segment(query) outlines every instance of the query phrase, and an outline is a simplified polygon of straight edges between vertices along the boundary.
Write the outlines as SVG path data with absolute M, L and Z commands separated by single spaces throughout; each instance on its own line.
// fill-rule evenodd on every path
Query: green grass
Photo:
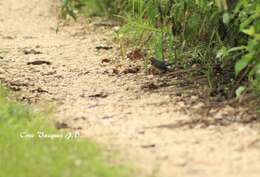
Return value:
M 67 139 L 64 133 L 59 132 L 53 127 L 52 122 L 48 120 L 38 113 L 34 113 L 28 106 L 13 101 L 8 93 L 4 88 L 0 86 L 0 177 L 34 177 L 38 176 L 45 177 L 122 177 L 128 176 L 129 172 L 125 167 L 117 166 L 109 164 L 107 156 L 101 151 L 99 147 L 89 140 L 78 138 Z M 40 130 L 46 134 L 59 135 L 65 136 L 62 138 L 51 139 L 49 138 L 39 138 L 37 134 Z M 25 132 L 36 135 L 34 138 L 21 138 L 21 132 L 23 136 Z

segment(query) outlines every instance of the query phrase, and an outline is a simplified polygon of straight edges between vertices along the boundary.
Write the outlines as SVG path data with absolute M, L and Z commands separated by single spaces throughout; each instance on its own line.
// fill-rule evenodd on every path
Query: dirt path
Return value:
M 186 114 L 179 112 L 181 105 L 174 93 L 148 92 L 140 88 L 153 77 L 140 72 L 136 74 L 116 74 L 115 65 L 101 63 L 102 59 L 110 59 L 117 55 L 117 49 L 97 51 L 96 46 L 100 44 L 106 44 L 113 45 L 106 36 L 107 31 L 101 29 L 95 30 L 93 25 L 72 24 L 65 27 L 56 35 L 55 31 L 57 20 L 56 3 L 52 0 L 0 0 L 0 77 L 12 90 L 19 91 L 20 99 L 33 103 L 45 101 L 55 102 L 58 106 L 57 119 L 65 123 L 72 129 L 80 131 L 83 136 L 90 137 L 102 143 L 106 144 L 109 149 L 119 150 L 124 158 L 132 161 L 146 176 L 177 177 L 193 176 L 230 177 L 260 176 L 260 136 L 253 124 L 242 125 L 234 123 L 228 126 L 213 125 L 205 127 L 199 124 L 195 126 L 173 126 L 180 121 L 196 119 L 196 115 Z

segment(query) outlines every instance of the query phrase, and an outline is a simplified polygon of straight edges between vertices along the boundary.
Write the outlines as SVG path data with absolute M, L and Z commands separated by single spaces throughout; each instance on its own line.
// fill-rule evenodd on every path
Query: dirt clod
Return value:
M 98 50 L 109 50 L 114 48 L 112 46 L 104 45 L 100 44 L 102 45 L 97 45 L 95 48 Z
M 46 64 L 47 65 L 51 65 L 51 62 L 42 60 L 34 60 L 36 61 L 28 62 L 27 61 L 27 65 L 42 65 Z
M 155 148 L 157 146 L 154 144 L 149 144 L 147 145 L 143 145 L 140 147 L 145 148 Z
M 55 126 L 58 130 L 63 129 L 68 129 L 69 127 L 70 126 L 66 123 L 62 122 L 57 122 L 56 121 Z
M 93 94 L 88 96 L 88 97 L 93 98 L 104 98 L 108 97 L 108 94 L 103 92 L 101 92 L 99 93 Z
M 102 59 L 101 62 L 102 64 L 106 63 L 110 63 L 112 61 L 110 59 L 106 58 Z
M 32 54 L 35 55 L 42 54 L 42 52 L 38 51 L 37 51 L 34 49 L 26 49 L 22 52 L 26 55 Z

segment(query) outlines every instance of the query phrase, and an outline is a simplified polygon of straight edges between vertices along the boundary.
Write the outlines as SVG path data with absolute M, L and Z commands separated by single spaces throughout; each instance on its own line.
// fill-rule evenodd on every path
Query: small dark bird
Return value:
M 171 64 L 167 63 L 164 62 L 157 59 L 153 57 L 149 60 L 151 61 L 151 65 L 156 69 L 163 73 L 167 72 L 169 70 L 169 66 L 171 66 Z

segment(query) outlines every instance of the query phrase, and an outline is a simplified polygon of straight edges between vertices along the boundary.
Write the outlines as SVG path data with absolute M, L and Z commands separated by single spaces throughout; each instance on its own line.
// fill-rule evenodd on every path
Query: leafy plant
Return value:
M 120 41 L 128 41 L 126 46 L 129 46 L 129 42 L 134 46 L 148 51 L 149 55 L 152 55 L 161 60 L 168 60 L 177 64 L 185 68 L 190 67 L 191 60 L 199 63 L 202 71 L 207 79 L 212 92 L 222 90 L 227 97 L 238 95 L 246 90 L 259 90 L 260 71 L 259 56 L 260 47 L 259 41 L 260 21 L 259 23 L 260 5 L 260 0 L 158 0 L 117 0 L 113 1 L 105 0 L 77 0 L 85 4 L 87 10 L 93 14 L 116 16 L 121 18 L 126 23 L 119 32 Z
M 72 17 L 75 21 L 77 18 L 76 12 L 84 6 L 84 3 L 80 0 L 63 0 L 63 2 L 60 15 L 61 17 L 62 18 L 67 19 L 65 18 Z

